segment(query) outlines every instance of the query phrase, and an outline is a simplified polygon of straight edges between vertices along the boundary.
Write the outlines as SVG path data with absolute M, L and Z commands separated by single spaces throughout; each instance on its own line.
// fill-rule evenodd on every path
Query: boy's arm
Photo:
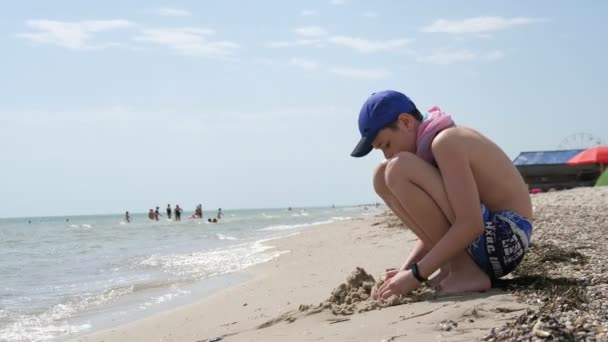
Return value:
M 448 199 L 454 211 L 455 220 L 447 232 L 440 240 L 426 255 L 418 264 L 420 275 L 427 278 L 449 260 L 465 250 L 475 238 L 483 232 L 483 222 L 480 210 L 480 201 L 477 187 L 470 163 L 469 155 L 470 147 L 466 145 L 469 141 L 456 130 L 447 130 L 438 135 L 432 145 L 432 150 L 439 167 Z
M 404 263 L 400 268 L 400 270 L 404 270 L 408 268 L 412 263 L 420 261 L 428 252 L 423 242 L 419 239 L 418 239 L 416 243 L 416 244 L 412 250 Z

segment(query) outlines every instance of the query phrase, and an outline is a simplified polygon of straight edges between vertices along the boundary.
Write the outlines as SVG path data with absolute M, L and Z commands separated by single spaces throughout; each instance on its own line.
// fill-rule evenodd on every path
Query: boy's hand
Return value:
M 395 294 L 407 294 L 420 286 L 420 283 L 415 278 L 410 270 L 398 270 L 391 278 L 386 280 L 378 290 L 376 293 L 377 296 L 382 299 L 386 299 Z
M 393 268 L 388 268 L 385 270 L 385 274 L 384 281 L 387 281 L 399 272 L 399 269 Z

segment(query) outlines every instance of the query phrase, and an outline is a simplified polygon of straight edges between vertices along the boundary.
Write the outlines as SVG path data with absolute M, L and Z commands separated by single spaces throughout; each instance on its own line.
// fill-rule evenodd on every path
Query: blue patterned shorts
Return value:
M 532 233 L 532 225 L 528 219 L 512 211 L 500 211 L 493 213 L 482 203 L 481 208 L 484 224 L 484 232 L 469 246 L 468 251 L 477 265 L 489 275 L 493 279 L 497 279 L 513 271 L 523 259 L 526 252 L 527 252 Z

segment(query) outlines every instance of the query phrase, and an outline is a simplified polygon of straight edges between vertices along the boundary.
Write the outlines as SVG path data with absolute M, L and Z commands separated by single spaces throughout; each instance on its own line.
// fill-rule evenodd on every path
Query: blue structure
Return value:
M 593 186 L 599 175 L 599 169 L 595 164 L 579 165 L 567 165 L 568 160 L 584 150 L 580 149 L 574 150 L 537 151 L 527 152 L 522 152 L 513 160 L 513 164 L 517 167 L 530 189 L 536 188 L 545 191 L 552 189 L 558 190 L 584 186 Z
M 572 158 L 576 155 L 585 150 L 579 149 L 575 150 L 567 150 L 545 151 L 527 152 L 523 152 L 518 155 L 513 162 L 514 165 L 544 165 L 565 164 Z

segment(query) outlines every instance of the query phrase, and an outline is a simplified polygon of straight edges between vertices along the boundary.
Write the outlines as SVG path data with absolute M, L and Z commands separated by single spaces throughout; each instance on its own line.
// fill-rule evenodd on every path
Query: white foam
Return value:
M 1 317 L 3 321 L 12 321 L 0 330 L 0 341 L 41 341 L 54 339 L 58 337 L 83 331 L 91 328 L 91 324 L 75 325 L 70 325 L 66 320 L 74 316 L 79 312 L 89 307 L 96 306 L 112 301 L 121 296 L 132 292 L 134 287 L 130 286 L 129 287 L 109 289 L 95 295 L 85 294 L 78 297 L 70 302 L 58 304 L 54 306 L 45 312 L 34 315 L 30 315 L 16 314 L 4 311 Z
M 309 223 L 289 225 L 279 225 L 271 226 L 260 229 L 260 231 L 278 231 L 289 230 L 307 227 L 320 225 L 332 223 L 338 221 L 346 220 L 350 220 L 352 217 L 333 217 L 328 220 Z
M 147 266 L 159 267 L 166 272 L 184 278 L 184 277 L 198 279 L 207 278 L 219 275 L 233 272 L 261 263 L 268 261 L 288 252 L 289 251 L 277 251 L 274 246 L 263 245 L 266 240 L 262 240 L 251 243 L 245 243 L 236 245 L 226 249 L 221 249 L 204 252 L 197 252 L 186 254 L 153 255 L 140 261 L 140 265 Z
M 230 236 L 219 233 L 215 235 L 217 236 L 216 237 L 221 240 L 237 240 L 237 238 L 235 237 Z

